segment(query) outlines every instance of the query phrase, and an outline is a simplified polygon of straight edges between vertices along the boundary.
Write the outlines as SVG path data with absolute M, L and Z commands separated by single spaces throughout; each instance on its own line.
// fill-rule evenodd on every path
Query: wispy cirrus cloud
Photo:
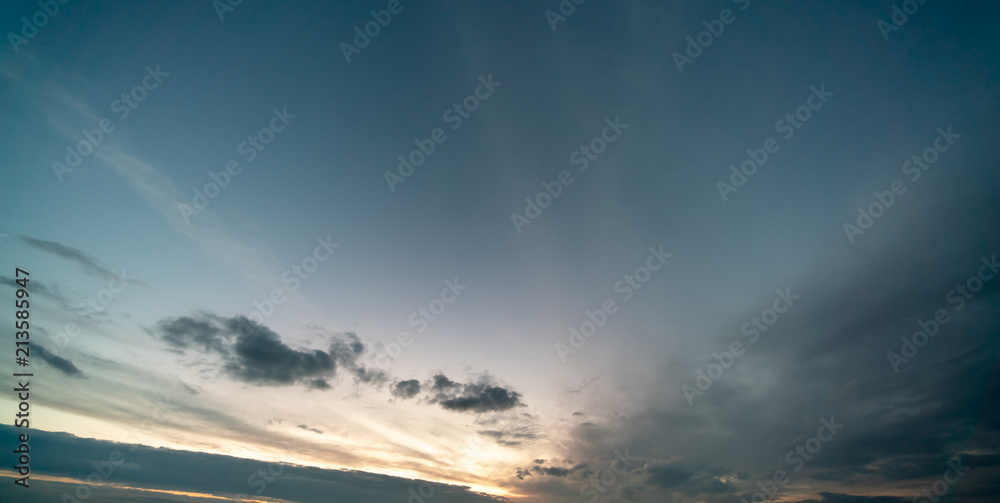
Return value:
M 40 239 L 21 235 L 19 239 L 32 248 L 48 253 L 76 264 L 84 273 L 100 279 L 108 281 L 120 279 L 119 275 L 113 271 L 99 264 L 97 260 L 78 249 L 58 242 Z M 129 282 L 148 286 L 148 284 L 133 278 L 129 278 Z

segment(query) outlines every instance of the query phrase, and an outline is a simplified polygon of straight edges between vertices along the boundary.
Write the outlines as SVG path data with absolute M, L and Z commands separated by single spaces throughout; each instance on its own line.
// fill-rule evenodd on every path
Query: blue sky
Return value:
M 513 501 L 588 501 L 586 485 L 627 448 L 638 460 L 598 497 L 603 501 L 733 501 L 747 497 L 830 415 L 848 425 L 783 490 L 782 501 L 908 501 L 959 456 L 981 463 L 949 494 L 961 501 L 986 501 L 995 494 L 996 436 L 996 284 L 979 273 L 996 251 L 997 10 L 992 4 L 925 2 L 884 37 L 878 22 L 892 23 L 892 1 L 782 5 L 727 0 L 700 5 L 588 2 L 402 2 L 241 3 L 219 14 L 212 2 L 70 2 L 23 44 L 16 40 L 38 4 L 3 4 L 6 48 L 0 58 L 4 141 L 0 143 L 0 225 L 5 299 L 14 299 L 14 267 L 31 270 L 34 359 L 39 366 L 32 428 L 120 442 L 124 426 L 142 421 L 155 401 L 169 398 L 178 409 L 143 436 L 144 445 L 459 485 Z M 940 308 L 954 318 L 902 368 L 887 356 Z M 403 182 L 387 183 L 387 175 L 438 129 L 446 135 Z M 573 177 L 529 225 L 515 226 L 516 215 L 566 171 Z M 348 62 L 343 50 L 381 9 L 400 8 Z M 593 336 L 569 353 L 571 327 L 580 328 L 610 298 L 615 307 Z M 735 340 L 746 347 L 709 387 L 689 392 Z M 103 124 L 100 144 L 68 173 L 56 163 Z M 95 312 L 74 309 L 124 275 L 134 277 Z M 979 274 L 983 288 L 957 310 L 948 293 Z M 680 71 L 676 63 L 694 37 L 722 28 Z M 200 190 L 229 178 L 197 215 L 184 214 Z M 884 209 L 860 235 L 844 229 L 875 203 Z M 652 248 L 661 265 L 626 298 L 622 284 L 646 275 Z M 752 344 L 742 327 L 775 316 Z M 775 290 L 800 296 L 778 313 Z M 742 177 L 731 174 L 755 154 L 758 167 Z M 277 447 L 291 439 L 309 447 L 309 454 Z M 122 94 L 143 98 L 123 117 Z M 580 170 L 580 148 L 600 151 Z M 933 160 L 913 179 L 914 157 Z M 80 332 L 60 345 L 67 322 Z M 4 394 L 0 407 L 13 411 L 18 403 Z M 52 476 L 82 477 L 53 466 Z

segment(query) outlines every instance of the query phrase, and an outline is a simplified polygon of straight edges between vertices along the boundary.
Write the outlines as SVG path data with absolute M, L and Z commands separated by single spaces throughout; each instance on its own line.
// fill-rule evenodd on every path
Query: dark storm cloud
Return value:
M 911 499 L 902 497 L 882 496 L 860 496 L 827 492 L 819 492 L 820 495 L 823 499 L 819 501 L 812 499 L 799 501 L 794 503 L 911 503 Z
M 588 463 L 579 463 L 574 465 L 564 466 L 541 466 L 546 461 L 542 459 L 534 459 L 533 463 L 540 466 L 535 466 L 526 469 L 517 466 L 515 476 L 521 480 L 533 474 L 544 476 L 560 478 L 566 478 L 578 472 L 582 475 L 576 478 L 581 480 L 588 474 L 594 473 L 589 468 Z
M 139 493 L 136 489 L 149 488 L 193 492 L 220 497 L 204 501 L 238 501 L 235 496 L 241 493 L 255 494 L 259 486 L 251 476 L 274 466 L 262 461 L 186 451 L 138 446 L 133 451 L 129 445 L 76 437 L 68 434 L 33 430 L 31 434 L 32 464 L 32 468 L 49 475 L 73 478 L 82 481 L 95 470 L 94 463 L 109 459 L 109 452 L 118 451 L 124 464 L 113 469 L 108 481 L 135 489 L 93 485 L 95 497 L 100 490 L 100 501 L 178 501 L 175 497 L 165 498 L 163 493 Z M 326 503 L 332 501 L 382 502 L 405 501 L 410 488 L 417 488 L 424 482 L 360 471 L 332 470 L 280 463 L 281 471 L 279 476 L 267 478 L 265 497 L 303 503 Z M 434 482 L 433 503 L 483 503 L 504 501 L 471 491 L 467 488 Z M 63 484 L 37 481 L 32 476 L 30 493 L 25 501 L 58 501 L 63 493 L 72 495 L 78 484 Z M 17 428 L 0 424 L 0 449 L 10 452 L 16 448 Z M 11 480 L 7 479 L 2 483 L 12 485 Z
M 325 390 L 332 389 L 332 387 L 327 380 L 319 378 L 309 380 L 308 385 L 309 389 Z
M 434 376 L 430 388 L 433 393 L 431 403 L 438 403 L 443 408 L 450 411 L 477 413 L 500 412 L 524 405 L 520 400 L 521 394 L 493 384 L 486 378 L 481 378 L 479 382 L 462 384 L 452 381 L 442 374 Z
M 679 486 L 691 478 L 692 472 L 680 464 L 672 463 L 654 463 L 646 465 L 645 471 L 648 475 L 649 482 L 664 488 L 674 488 Z
M 238 380 L 252 384 L 265 385 L 287 385 L 321 376 L 333 376 L 336 371 L 335 353 L 320 350 L 302 351 L 293 349 L 283 343 L 278 335 L 265 327 L 259 326 L 248 334 L 239 334 L 231 346 L 232 356 L 226 357 L 224 368 L 229 375 Z
M 392 388 L 391 391 L 392 395 L 404 399 L 412 398 L 420 392 L 421 387 L 419 381 L 415 380 L 398 381 Z
M 557 477 L 565 477 L 571 473 L 571 469 L 556 467 L 536 467 L 533 471 L 545 475 Z
M 439 402 L 444 409 L 453 411 L 479 413 L 502 411 L 525 405 L 520 400 L 520 393 L 496 386 L 474 384 L 466 385 L 460 395 L 445 399 Z
M 110 281 L 119 277 L 116 273 L 98 264 L 97 261 L 78 249 L 52 241 L 43 240 L 25 236 L 18 236 L 22 241 L 33 248 L 43 251 L 72 262 L 76 264 L 86 273 L 95 277 Z M 130 282 L 145 285 L 145 283 L 135 279 L 130 279 Z
M 979 448 L 992 453 L 1000 444 L 1000 403 L 987 397 L 1000 396 L 1000 370 L 996 356 L 1000 351 L 997 280 L 985 281 L 982 289 L 958 311 L 957 303 L 948 301 L 948 293 L 974 275 L 1000 246 L 996 237 L 970 239 L 964 236 L 981 236 L 976 227 L 995 227 L 1000 220 L 1000 211 L 976 189 L 954 198 L 954 184 L 941 184 L 921 200 L 911 199 L 916 208 L 910 215 L 898 214 L 897 228 L 885 224 L 864 236 L 871 244 L 841 242 L 843 234 L 832 239 L 829 252 L 799 274 L 779 281 L 801 296 L 753 346 L 739 327 L 771 303 L 773 288 L 759 297 L 757 310 L 733 314 L 704 355 L 679 355 L 665 364 L 661 379 L 674 389 L 632 393 L 631 402 L 649 405 L 614 425 L 574 429 L 573 456 L 588 458 L 626 445 L 635 452 L 680 458 L 683 464 L 647 469 L 648 485 L 679 493 L 743 494 L 779 469 L 789 470 L 784 455 L 815 434 L 821 417 L 833 417 L 845 426 L 793 479 L 833 487 L 846 480 L 925 484 L 941 476 L 949 460 Z M 722 353 L 734 339 L 746 344 L 746 353 L 689 406 L 679 389 L 682 383 L 694 384 L 695 368 L 704 369 L 713 351 Z M 909 338 L 943 308 L 951 319 L 896 373 L 886 356 L 889 351 L 900 353 L 901 337 Z M 702 479 L 691 461 L 702 459 L 707 445 L 738 479 L 724 485 L 711 470 Z M 824 501 L 877 501 L 863 497 L 825 493 Z
M 722 477 L 732 475 L 723 468 L 702 464 L 686 464 L 679 461 L 645 457 L 619 451 L 611 458 L 599 457 L 585 462 L 575 463 L 570 460 L 562 460 L 560 465 L 518 468 L 514 476 L 523 481 L 527 477 L 533 475 L 562 483 L 576 493 L 581 487 L 594 489 L 594 480 L 603 476 L 605 481 L 613 473 L 614 481 L 602 493 L 610 489 L 606 497 L 617 497 L 632 501 L 684 501 L 688 497 L 707 495 L 706 501 L 721 502 L 735 495 L 735 487 Z M 731 495 L 723 497 L 716 495 Z
M 256 385 L 289 385 L 303 382 L 309 389 L 326 390 L 332 388 L 328 380 L 342 370 L 352 375 L 358 383 L 380 384 L 388 378 L 383 372 L 361 366 L 358 361 L 366 349 L 354 333 L 336 334 L 330 344 L 328 350 L 297 350 L 285 344 L 277 333 L 263 325 L 258 325 L 241 316 L 226 318 L 207 313 L 197 313 L 193 316 L 186 316 L 162 320 L 150 330 L 152 334 L 176 349 L 183 350 L 190 348 L 221 356 L 223 371 L 234 380 Z
M 436 403 L 446 410 L 475 413 L 500 412 L 524 405 L 520 400 L 521 394 L 496 385 L 491 378 L 485 375 L 478 378 L 475 382 L 461 383 L 451 380 L 443 374 L 436 374 L 430 381 L 427 386 L 431 394 L 429 398 L 430 403 Z
M 38 343 L 35 343 L 33 348 L 35 353 L 55 368 L 69 376 L 78 377 L 83 377 L 83 373 L 70 360 L 61 357 L 50 352 L 42 345 Z

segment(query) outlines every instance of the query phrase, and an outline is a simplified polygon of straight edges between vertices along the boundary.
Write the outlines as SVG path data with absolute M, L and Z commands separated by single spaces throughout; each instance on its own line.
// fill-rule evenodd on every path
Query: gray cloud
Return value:
M 78 377 L 83 377 L 82 371 L 78 368 L 69 360 L 52 353 L 39 343 L 35 343 L 32 348 L 36 354 L 42 358 L 51 365 L 65 374 L 69 376 Z
M 199 313 L 198 318 L 186 317 L 179 317 L 162 320 L 156 324 L 156 331 L 160 339 L 178 349 L 186 349 L 192 346 L 196 346 L 204 351 L 213 350 L 225 354 L 229 353 L 229 341 L 224 337 L 226 329 L 217 323 L 217 319 L 203 313 Z
M 80 250 L 57 242 L 38 239 L 23 235 L 18 238 L 29 246 L 72 262 L 78 265 L 82 271 L 92 276 L 109 281 L 119 277 L 116 273 L 98 264 L 97 261 Z M 135 279 L 130 279 L 130 282 L 148 286 L 142 281 Z
M 677 487 L 690 479 L 692 475 L 691 471 L 680 464 L 676 463 L 650 463 L 645 466 L 645 473 L 647 473 L 649 482 L 668 489 Z
M 320 350 L 302 351 L 293 349 L 283 343 L 278 335 L 265 327 L 259 326 L 248 334 L 240 333 L 230 347 L 232 354 L 226 357 L 224 368 L 229 375 L 238 380 L 252 384 L 265 385 L 287 385 L 308 379 L 324 376 L 333 376 L 336 371 L 336 354 L 333 347 L 328 353 Z
M 302 424 L 303 425 L 298 425 L 297 427 L 304 430 L 313 432 L 319 434 L 323 434 L 323 431 L 315 428 L 310 427 L 306 425 Z
M 478 384 L 469 384 L 464 387 L 462 393 L 439 401 L 443 409 L 455 411 L 479 413 L 501 411 L 524 405 L 520 400 L 521 394 L 501 387 Z
M 794 503 L 912 503 L 910 498 L 887 496 L 863 496 L 833 493 L 831 492 L 820 492 L 819 494 L 823 499 L 819 501 L 813 499 L 800 501 Z
M 533 440 L 541 437 L 533 428 L 529 428 L 524 431 L 510 430 L 478 430 L 477 433 L 494 439 L 498 444 L 509 447 L 521 445 L 523 440 Z
M 461 384 L 451 380 L 442 374 L 438 374 L 433 376 L 430 388 L 432 391 L 439 392 L 448 392 L 452 390 L 461 388 Z
M 526 413 L 516 414 L 496 414 L 484 415 L 477 417 L 475 422 L 478 428 L 477 433 L 492 439 L 498 444 L 507 447 L 519 446 L 523 443 L 537 440 L 545 437 L 537 427 L 537 418 Z M 545 460 L 535 460 L 536 464 L 540 464 Z
M 401 398 L 406 399 L 411 398 L 420 393 L 421 387 L 419 381 L 415 380 L 398 381 L 392 388 L 391 391 L 392 395 Z
M 847 480 L 869 482 L 856 493 L 886 485 L 927 484 L 940 477 L 949 458 L 972 459 L 971 452 L 995 453 L 1000 443 L 1000 404 L 987 398 L 1000 394 L 996 308 L 1000 290 L 993 279 L 959 312 L 946 299 L 948 292 L 974 274 L 1000 244 L 994 236 L 984 241 L 976 227 L 996 225 L 1000 212 L 973 190 L 961 200 L 948 198 L 911 216 L 913 226 L 879 228 L 872 245 L 859 242 L 845 252 L 846 242 L 831 244 L 827 254 L 781 282 L 802 296 L 752 347 L 739 327 L 761 310 L 729 313 L 705 350 L 668 355 L 657 380 L 669 384 L 662 389 L 626 390 L 627 402 L 638 405 L 630 417 L 574 429 L 568 455 L 588 458 L 626 447 L 655 459 L 680 459 L 650 465 L 645 474 L 646 487 L 676 494 L 745 494 L 780 468 L 788 470 L 784 455 L 816 432 L 820 417 L 834 416 L 846 427 L 793 477 L 819 489 L 833 490 Z M 694 384 L 695 370 L 715 361 L 708 355 L 724 352 L 734 339 L 746 345 L 746 352 L 689 407 L 680 390 L 681 383 Z M 900 337 L 909 337 L 920 328 L 916 320 L 928 320 L 943 307 L 952 319 L 896 374 L 885 357 L 888 351 L 900 352 Z M 822 501 L 880 501 L 828 492 Z M 712 451 L 711 459 L 725 464 L 725 470 L 701 469 L 699 463 L 707 461 L 706 451 Z M 765 307 L 773 297 L 773 288 L 749 303 Z M 738 474 L 726 484 L 719 479 L 718 472 Z M 998 485 L 983 481 L 985 490 L 995 494 Z
M 28 287 L 29 294 L 39 294 L 57 302 L 61 308 L 67 311 L 71 311 L 70 303 L 68 299 L 60 292 L 57 287 L 51 287 L 44 282 L 36 279 L 31 279 Z M 16 279 L 5 275 L 0 275 L 0 284 L 6 285 L 15 290 L 22 287 L 16 283 Z
M 498 412 L 525 405 L 520 401 L 521 394 L 492 384 L 488 378 L 482 377 L 479 382 L 462 384 L 452 381 L 442 374 L 438 374 L 433 377 L 430 388 L 433 393 L 430 403 L 436 403 L 446 410 L 475 413 Z
M 220 356 L 224 373 L 235 380 L 255 385 L 289 385 L 300 383 L 310 389 L 327 390 L 332 388 L 329 382 L 342 369 L 353 376 L 358 383 L 379 384 L 388 379 L 383 372 L 361 366 L 358 362 L 366 349 L 354 333 L 337 334 L 330 343 L 328 350 L 296 350 L 285 344 L 277 333 L 263 325 L 258 325 L 244 317 L 223 318 L 209 313 L 199 312 L 192 316 L 185 316 L 161 320 L 149 332 L 172 347 L 179 350 L 193 349 L 206 353 L 216 354 Z
M 109 481 L 131 488 L 94 486 L 95 498 L 100 490 L 99 501 L 126 502 L 152 502 L 182 501 L 176 497 L 157 493 L 141 492 L 142 488 L 150 488 L 193 492 L 216 496 L 223 499 L 197 499 L 191 501 L 238 501 L 235 496 L 241 493 L 253 494 L 258 486 L 249 484 L 248 477 L 269 466 L 267 462 L 187 451 L 139 446 L 133 449 L 125 444 L 80 438 L 69 434 L 32 430 L 31 436 L 42 453 L 53 453 L 32 459 L 32 468 L 46 474 L 83 480 L 94 471 L 93 462 L 108 459 L 109 453 L 118 450 L 125 464 L 115 468 Z M 290 502 L 309 503 L 326 503 L 332 501 L 381 502 L 404 501 L 410 488 L 420 487 L 421 481 L 358 471 L 325 469 L 280 463 L 281 475 L 269 480 L 264 496 Z M 473 492 L 469 488 L 433 482 L 434 496 L 429 502 L 452 503 L 498 503 L 504 500 Z M 28 502 L 59 501 L 62 493 L 72 494 L 77 484 L 48 483 L 31 477 L 31 491 L 25 491 Z M 16 447 L 17 429 L 8 425 L 0 425 L 0 448 L 10 452 Z M 12 485 L 11 479 L 3 479 L 2 483 Z

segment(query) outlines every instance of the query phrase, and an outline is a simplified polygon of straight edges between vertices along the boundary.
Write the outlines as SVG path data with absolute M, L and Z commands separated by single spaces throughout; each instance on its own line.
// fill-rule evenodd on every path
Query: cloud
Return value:
M 325 390 L 332 389 L 332 387 L 327 380 L 320 378 L 316 378 L 308 381 L 308 386 L 310 389 Z
M 439 402 L 443 409 L 461 412 L 483 413 L 508 410 L 514 407 L 525 405 L 520 401 L 521 394 L 501 387 L 477 384 L 471 384 L 465 386 L 460 395 L 445 399 Z
M 82 371 L 78 368 L 69 360 L 61 357 L 50 352 L 42 345 L 38 343 L 35 343 L 33 348 L 36 354 L 57 369 L 69 376 L 78 377 L 83 377 Z
M 452 381 L 441 373 L 433 377 L 431 390 L 435 392 L 430 403 L 437 403 L 446 410 L 475 413 L 500 412 L 524 405 L 520 400 L 521 394 L 493 384 L 485 377 L 481 378 L 480 382 L 463 384 Z
M 318 429 L 307 426 L 307 425 L 302 424 L 297 426 L 299 428 L 304 430 L 313 432 L 319 434 L 323 434 L 323 431 Z
M 904 497 L 882 496 L 866 496 L 842 494 L 827 492 L 819 492 L 820 495 L 823 499 L 819 501 L 813 499 L 800 501 L 795 503 L 908 503 L 912 500 Z
M 325 469 L 294 464 L 278 463 L 268 465 L 262 461 L 173 449 L 138 446 L 134 449 L 124 444 L 77 437 L 69 434 L 32 430 L 31 435 L 33 441 L 63 455 L 32 457 L 32 468 L 50 476 L 65 477 L 83 481 L 94 471 L 93 462 L 108 459 L 110 452 L 118 451 L 124 463 L 115 467 L 110 480 L 116 487 L 102 485 L 100 501 L 127 502 L 143 501 L 154 502 L 181 501 L 181 497 L 160 493 L 125 493 L 150 488 L 156 490 L 183 491 L 216 497 L 191 501 L 240 501 L 235 496 L 240 493 L 253 493 L 260 487 L 247 479 L 265 466 L 280 467 L 280 475 L 269 479 L 262 499 L 308 503 L 326 503 L 331 501 L 378 502 L 404 501 L 410 488 L 418 488 L 422 481 L 353 470 Z M 505 500 L 474 492 L 470 488 L 433 482 L 434 496 L 428 503 L 497 503 Z M 45 495 L 29 496 L 25 501 L 58 501 L 62 493 L 72 494 L 79 482 L 51 487 L 52 481 L 38 480 L 32 475 L 30 493 L 41 490 Z M 15 449 L 18 429 L 8 425 L 0 425 L 0 448 L 7 452 Z M 12 485 L 11 478 L 0 480 L 8 486 Z M 115 494 L 116 498 L 104 497 L 104 493 Z M 15 476 L 12 472 L 3 476 Z M 137 494 L 148 498 L 136 498 Z
M 510 439 L 534 439 L 539 438 L 539 435 L 533 431 L 516 431 L 494 430 L 478 430 L 477 433 L 494 439 L 501 445 L 510 447 L 520 445 L 523 443 L 517 440 L 507 440 Z
M 648 475 L 648 479 L 651 483 L 667 489 L 674 488 L 679 486 L 691 478 L 692 472 L 679 464 L 673 463 L 652 463 L 646 465 L 644 470 Z
M 420 393 L 421 387 L 419 381 L 415 380 L 398 381 L 393 387 L 391 391 L 392 395 L 401 398 L 406 399 L 411 398 Z
M 229 375 L 237 380 L 252 384 L 263 385 L 288 385 L 298 382 L 325 376 L 333 376 L 336 371 L 336 356 L 333 349 L 328 353 L 321 350 L 301 351 L 293 349 L 284 343 L 276 333 L 265 327 L 260 326 L 248 333 L 240 333 L 230 347 L 232 355 L 226 357 L 224 368 Z
M 533 471 L 547 475 L 557 477 L 565 477 L 572 473 L 570 469 L 558 467 L 536 467 Z
M 228 353 L 226 341 L 222 336 L 225 328 L 219 326 L 214 319 L 199 319 L 188 317 L 176 317 L 159 321 L 156 327 L 161 340 L 179 349 L 186 349 L 194 345 L 206 351 L 213 350 L 223 353 Z
M 341 370 L 348 372 L 360 383 L 379 384 L 387 379 L 383 372 L 362 367 L 358 362 L 366 348 L 352 332 L 334 335 L 327 351 L 294 349 L 283 342 L 279 334 L 242 316 L 227 318 L 200 311 L 194 315 L 164 319 L 157 323 L 149 332 L 177 350 L 195 349 L 204 353 L 217 354 L 220 358 L 223 372 L 234 380 L 260 386 L 279 386 L 300 383 L 310 389 L 327 390 L 332 388 L 329 382 Z
M 70 311 L 71 309 L 69 300 L 55 287 L 50 287 L 45 283 L 36 279 L 30 280 L 28 291 L 31 294 L 39 294 L 55 301 L 66 311 Z M 6 285 L 15 290 L 22 287 L 16 283 L 16 279 L 4 275 L 0 275 L 0 284 Z
M 476 425 L 483 429 L 476 430 L 478 434 L 491 438 L 498 444 L 507 447 L 519 446 L 525 441 L 537 440 L 546 436 L 540 432 L 536 422 L 536 418 L 528 414 L 495 414 L 488 416 L 483 416 L 476 419 Z M 537 462 L 545 460 L 534 460 Z
M 18 237 L 29 246 L 75 263 L 86 273 L 92 276 L 109 281 L 120 278 L 118 274 L 98 264 L 97 261 L 78 249 L 52 241 L 38 239 L 23 235 Z M 141 281 L 131 278 L 128 280 L 133 283 L 147 285 Z
M 587 459 L 627 447 L 651 457 L 676 458 L 684 462 L 652 464 L 642 476 L 650 488 L 670 493 L 728 494 L 754 490 L 757 482 L 771 478 L 776 465 L 787 469 L 784 455 L 816 433 L 820 417 L 834 416 L 846 427 L 796 474 L 795 481 L 819 490 L 835 491 L 846 481 L 859 481 L 851 492 L 870 493 L 885 487 L 920 487 L 940 478 L 948 459 L 971 452 L 996 453 L 1000 437 L 1000 402 L 987 399 L 1000 393 L 997 328 L 998 283 L 992 280 L 959 311 L 947 295 L 983 267 L 980 256 L 992 257 L 998 241 L 960 238 L 980 235 L 984 220 L 995 226 L 1000 214 L 970 192 L 966 203 L 943 198 L 941 203 L 915 216 L 912 226 L 878 229 L 876 252 L 859 241 L 848 255 L 842 242 L 780 280 L 802 297 L 751 347 L 739 328 L 772 302 L 774 286 L 761 286 L 759 297 L 741 299 L 748 308 L 724 312 L 721 322 L 698 320 L 710 335 L 706 346 L 692 351 L 680 348 L 666 357 L 655 380 L 669 384 L 661 389 L 623 386 L 625 398 L 607 402 L 631 404 L 630 416 L 614 422 L 595 420 L 601 427 L 573 427 L 565 456 Z M 716 361 L 709 355 L 721 353 L 736 339 L 748 350 L 690 406 L 679 386 L 694 383 L 695 372 Z M 952 319 L 896 374 L 885 356 L 890 351 L 900 353 L 900 337 L 910 338 L 932 319 L 937 309 L 945 309 Z M 707 451 L 726 466 L 730 478 L 700 469 L 694 460 L 705 460 Z M 823 501 L 874 501 L 866 498 L 828 493 Z M 678 321 L 680 329 L 695 329 Z M 918 224 L 922 232 L 909 232 Z
M 542 466 L 546 460 L 540 459 L 534 459 L 533 463 L 540 466 L 534 466 L 528 469 L 517 468 L 517 475 L 522 481 L 524 476 L 530 476 L 532 473 L 545 476 L 560 478 L 571 478 L 582 480 L 588 475 L 595 473 L 590 467 L 588 463 L 580 463 L 574 464 L 570 461 L 564 459 L 564 462 L 570 463 L 566 466 Z
M 521 468 L 522 467 L 517 467 L 516 470 L 516 477 L 521 480 L 524 480 L 525 477 L 531 476 L 531 472 L 530 470 Z
M 438 392 L 446 392 L 461 387 L 462 384 L 452 381 L 443 374 L 438 374 L 433 377 L 432 380 L 431 390 Z

